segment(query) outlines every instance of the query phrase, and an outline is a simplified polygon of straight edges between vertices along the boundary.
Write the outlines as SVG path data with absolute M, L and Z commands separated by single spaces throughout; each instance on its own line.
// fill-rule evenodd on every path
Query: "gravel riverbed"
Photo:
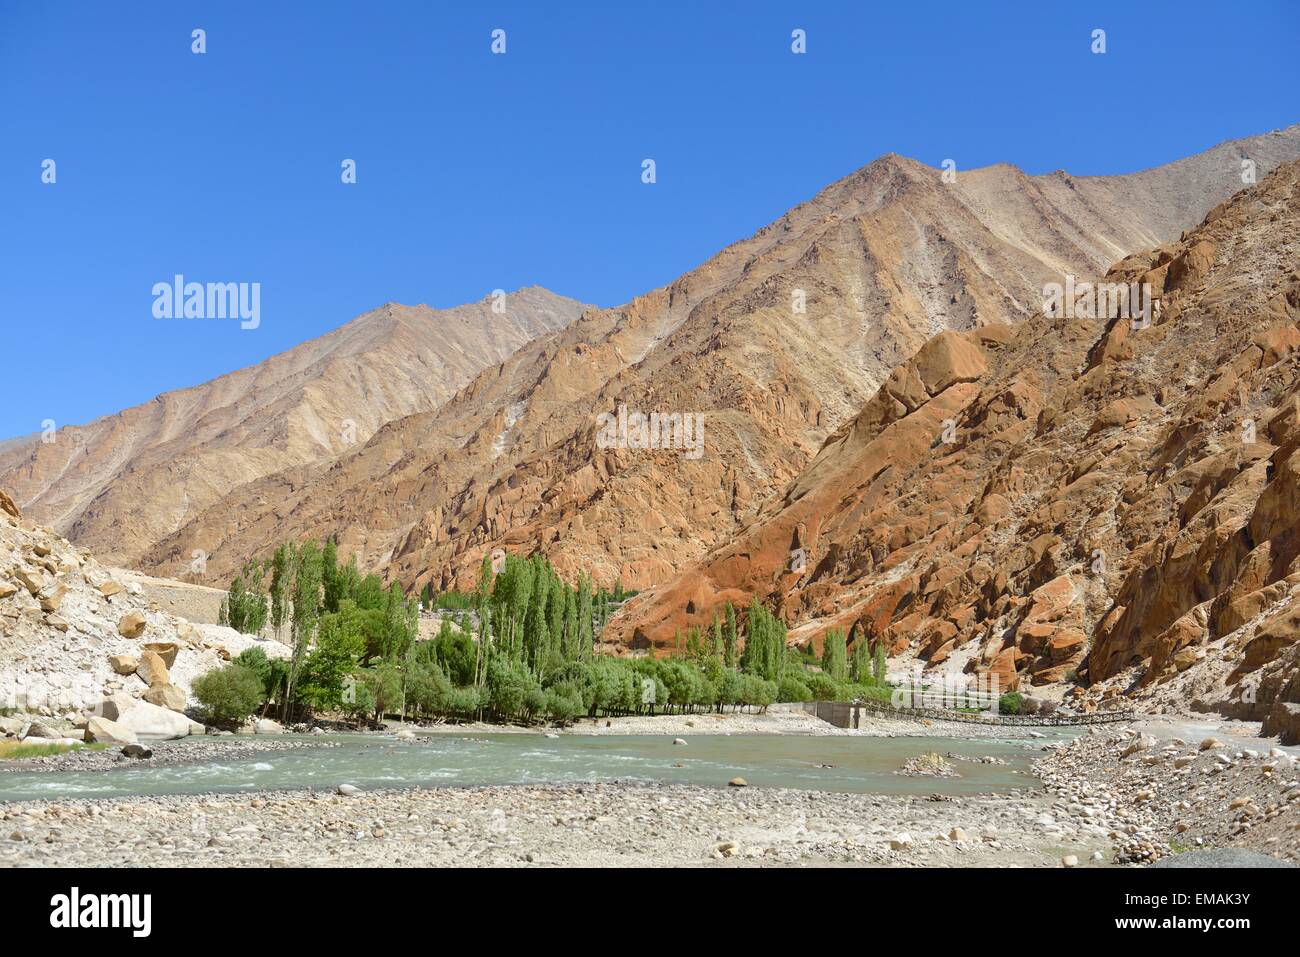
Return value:
M 179 766 L 216 760 L 237 761 L 266 753 L 305 748 L 338 747 L 335 743 L 267 738 L 204 737 L 186 739 L 180 742 L 144 743 L 152 753 L 148 758 L 128 757 L 119 746 L 110 747 L 103 750 L 79 749 L 42 757 L 11 759 L 0 762 L 0 773 L 104 771 L 127 768 Z
M 1141 864 L 1197 847 L 1246 847 L 1292 863 L 1300 861 L 1300 773 L 1296 749 L 1280 749 L 1244 736 L 1250 730 L 1222 724 L 1211 733 L 1174 722 L 1098 728 L 1070 742 L 1045 742 L 1035 767 L 1043 786 L 968 796 L 849 794 L 774 788 L 628 783 L 454 787 L 398 790 L 271 791 L 254 794 L 27 801 L 0 805 L 0 866 L 619 866 L 1100 866 Z M 292 742 L 226 742 L 220 748 L 267 748 Z

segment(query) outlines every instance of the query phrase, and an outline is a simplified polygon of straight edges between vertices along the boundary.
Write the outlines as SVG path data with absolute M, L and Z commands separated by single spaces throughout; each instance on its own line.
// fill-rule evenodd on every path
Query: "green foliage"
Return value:
M 814 697 L 808 685 L 793 674 L 788 673 L 783 677 L 778 686 L 777 700 L 784 702 L 801 702 L 814 700 Z
M 362 636 L 350 627 L 348 619 L 344 613 L 322 615 L 315 645 L 308 654 L 304 663 L 299 688 L 302 701 L 315 711 L 336 710 L 341 709 L 345 679 L 356 671 L 358 661 L 366 650 Z
M 831 629 L 824 635 L 821 662 L 822 671 L 833 680 L 838 682 L 846 680 L 848 674 L 848 668 L 845 636 L 843 632 L 837 629 Z
M 259 648 L 242 655 L 237 665 L 257 680 L 259 702 L 278 701 L 284 715 L 329 711 L 368 716 L 570 722 L 584 716 L 763 708 L 775 701 L 861 695 L 863 685 L 848 683 L 850 669 L 842 633 L 829 633 L 822 661 L 826 675 L 808 672 L 809 659 L 786 647 L 786 625 L 755 601 L 746 609 L 743 638 L 735 607 L 728 603 L 706 628 L 690 627 L 675 658 L 615 658 L 597 654 L 598 633 L 613 608 L 633 592 L 597 589 L 585 574 L 569 586 L 545 558 L 508 555 L 499 574 L 485 555 L 474 591 L 434 593 L 426 583 L 422 593 L 427 605 L 448 611 L 432 641 L 418 641 L 417 603 L 405 597 L 399 583 L 359 574 L 354 556 L 341 566 L 334 541 L 281 546 L 271 560 L 270 617 L 278 635 L 287 625 L 294 653 L 288 660 L 268 660 Z
M 851 652 L 849 654 L 849 679 L 855 683 L 864 683 L 870 681 L 872 677 L 871 670 L 871 664 L 869 656 L 868 644 L 859 633 L 852 642 Z
M 245 563 L 239 575 L 234 578 L 229 591 L 222 604 L 220 621 L 244 634 L 258 634 L 265 624 L 268 616 L 267 597 L 263 590 L 263 568 L 259 562 L 251 561 Z
M 83 744 L 79 743 L 65 744 L 58 743 L 38 744 L 33 742 L 37 739 L 30 739 L 25 741 L 0 741 L 0 760 L 13 760 L 46 757 L 84 749 L 98 751 L 106 750 L 107 745 L 100 743 Z
M 264 702 L 264 685 L 257 673 L 239 664 L 232 663 L 208 672 L 196 678 L 192 684 L 193 693 L 210 716 L 218 722 L 242 722 L 258 710 Z
M 754 597 L 747 612 L 745 642 L 740 661 L 741 669 L 775 683 L 780 679 L 786 660 L 786 629 L 784 623 L 770 613 Z
M 274 686 L 272 682 L 273 667 L 264 650 L 257 646 L 251 646 L 234 659 L 232 664 L 242 667 L 256 675 L 263 686 L 264 700 L 268 700 L 273 696 Z
M 999 713 L 1003 714 L 1014 715 L 1019 714 L 1024 701 L 1024 696 L 1017 692 L 1010 692 L 1000 696 L 998 705 Z
M 805 676 L 805 682 L 811 694 L 810 700 L 830 701 L 839 699 L 839 683 L 829 676 L 823 673 L 810 673 Z

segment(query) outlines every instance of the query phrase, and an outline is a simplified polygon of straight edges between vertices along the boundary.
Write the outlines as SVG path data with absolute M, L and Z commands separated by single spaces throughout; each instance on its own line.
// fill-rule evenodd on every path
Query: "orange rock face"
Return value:
M 1147 324 L 1113 314 L 1092 318 L 1036 317 L 1024 325 L 942 333 L 894 371 L 859 413 L 830 436 L 812 462 L 731 541 L 714 549 L 675 579 L 636 597 L 611 624 L 611 634 L 624 642 L 663 647 L 677 629 L 708 622 L 720 602 L 758 596 L 784 615 L 795 641 L 817 641 L 829 627 L 852 629 L 852 640 L 883 641 L 892 649 L 911 647 L 932 666 L 963 656 L 966 671 L 997 674 L 1004 689 L 1072 680 L 1097 681 L 1131 669 L 1142 683 L 1198 667 L 1208 643 L 1230 641 L 1237 665 L 1234 682 L 1273 661 L 1300 638 L 1293 599 L 1300 595 L 1300 167 L 1290 163 L 1220 206 L 1182 240 L 1120 261 L 1106 277 L 1108 284 L 1151 282 L 1159 317 Z M 808 555 L 806 571 L 791 573 L 788 556 L 796 537 Z

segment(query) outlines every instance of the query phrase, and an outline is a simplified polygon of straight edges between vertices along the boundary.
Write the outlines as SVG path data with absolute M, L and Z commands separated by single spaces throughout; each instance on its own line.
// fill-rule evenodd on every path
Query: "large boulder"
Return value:
M 147 623 L 143 614 L 137 611 L 126 613 L 119 621 L 118 632 L 124 637 L 133 639 L 139 637 L 144 633 Z
M 61 582 L 52 582 L 44 587 L 40 592 L 38 598 L 41 609 L 48 613 L 57 611 L 68 591 L 67 586 Z
M 136 702 L 118 716 L 117 723 L 133 731 L 142 740 L 167 740 L 185 737 L 191 734 L 203 734 L 204 726 L 191 720 L 182 714 L 148 702 L 132 700 Z
M 130 655 L 113 655 L 109 657 L 110 665 L 115 673 L 119 675 L 130 675 L 135 673 L 140 666 L 140 662 L 138 657 Z
M 40 571 L 26 568 L 19 568 L 15 573 L 16 580 L 27 589 L 30 594 L 36 596 L 45 586 L 44 574 Z
M 140 661 L 136 674 L 151 688 L 162 685 L 172 684 L 167 666 L 160 656 L 150 651 L 145 651 L 140 657 Z
M 188 704 L 187 694 L 179 688 L 172 684 L 158 684 L 150 687 L 143 696 L 143 701 L 178 712 L 183 712 Z
M 11 496 L 1 488 L 0 491 L 0 512 L 5 513 L 16 519 L 20 519 L 21 515 L 20 510 Z
M 85 731 L 85 742 L 119 745 L 134 745 L 138 743 L 138 737 L 134 731 L 115 721 L 101 717 L 91 717 L 88 721 Z
M 285 732 L 284 727 L 279 723 L 271 719 L 263 718 L 256 721 L 254 727 L 255 734 L 280 734 Z
M 39 721 L 33 721 L 27 729 L 25 738 L 56 739 L 60 739 L 65 736 L 63 732 Z
M 141 646 L 144 651 L 153 653 L 159 656 L 168 670 L 173 667 L 180 647 L 176 642 L 148 642 Z
M 1268 737 L 1277 736 L 1283 745 L 1291 745 L 1300 744 L 1300 704 L 1289 702 L 1277 701 L 1262 724 L 1261 735 Z
M 122 715 L 139 703 L 137 699 L 128 694 L 120 692 L 103 699 L 95 710 L 97 716 L 101 716 L 113 721 L 118 721 Z

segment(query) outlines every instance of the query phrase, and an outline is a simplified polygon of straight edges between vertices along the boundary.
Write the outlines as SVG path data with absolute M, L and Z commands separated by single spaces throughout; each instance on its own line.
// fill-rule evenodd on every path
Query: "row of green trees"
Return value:
M 499 574 L 486 557 L 473 592 L 420 595 L 426 605 L 450 610 L 433 641 L 417 641 L 419 603 L 407 600 L 396 582 L 385 589 L 377 576 L 360 576 L 354 560 L 341 566 L 334 543 L 280 546 L 268 564 L 248 563 L 232 583 L 222 616 L 233 627 L 255 632 L 267 625 L 293 649 L 288 659 L 270 660 L 256 647 L 195 684 L 196 696 L 218 720 L 233 721 L 276 707 L 283 720 L 334 711 L 360 718 L 399 714 L 404 717 L 508 722 L 571 721 L 579 717 L 767 707 L 776 700 L 846 699 L 880 693 L 884 688 L 883 651 L 876 663 L 865 657 L 865 642 L 848 656 L 843 632 L 829 633 L 819 662 L 786 647 L 786 626 L 754 600 L 741 620 L 729 603 L 708 629 L 692 629 L 670 657 L 617 658 L 598 654 L 598 633 L 610 610 L 628 594 L 595 590 L 586 575 L 570 587 L 544 557 L 507 557 Z

